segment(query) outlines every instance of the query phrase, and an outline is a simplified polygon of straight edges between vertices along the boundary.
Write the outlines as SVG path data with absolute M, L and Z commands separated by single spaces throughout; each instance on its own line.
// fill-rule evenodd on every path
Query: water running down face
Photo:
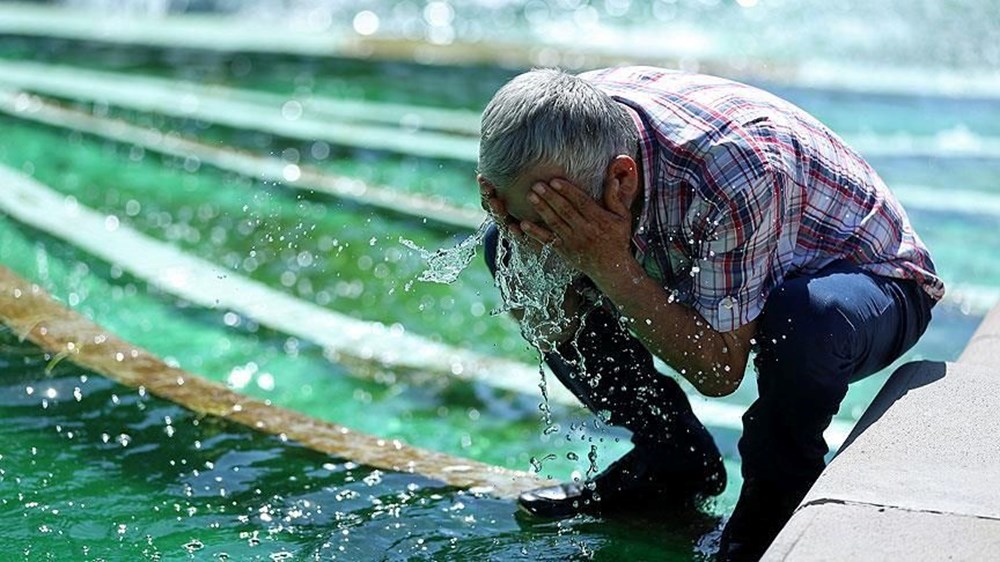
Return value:
M 539 350 L 549 350 L 555 347 L 553 336 L 568 328 L 572 321 L 564 312 L 562 305 L 567 289 L 579 274 L 549 248 L 527 242 L 521 237 L 514 237 L 504 226 L 498 226 L 499 235 L 495 284 L 500 292 L 502 304 L 491 313 L 513 312 L 521 318 L 521 330 L 525 339 Z M 495 222 L 489 217 L 475 233 L 453 247 L 432 252 L 418 246 L 412 241 L 401 238 L 399 243 L 418 252 L 427 265 L 418 280 L 447 284 L 452 283 L 471 262 L 488 229 Z
M 522 334 L 528 342 L 540 350 L 550 350 L 556 348 L 556 337 L 569 328 L 574 320 L 563 310 L 567 291 L 580 274 L 549 246 L 543 246 L 505 225 L 511 223 L 515 225 L 523 221 L 545 224 L 527 199 L 531 186 L 538 182 L 546 182 L 564 175 L 561 168 L 553 166 L 536 166 L 525 173 L 509 186 L 497 190 L 497 196 L 503 201 L 508 217 L 493 217 L 498 223 L 499 237 L 495 282 L 500 292 L 502 304 L 496 312 L 514 311 L 519 317 Z
M 488 217 L 476 233 L 454 247 L 430 252 L 405 239 L 399 241 L 406 246 L 419 252 L 428 265 L 418 280 L 449 284 L 470 264 L 490 225 L 497 224 L 499 236 L 497 251 L 495 284 L 499 290 L 502 303 L 491 313 L 513 312 L 519 319 L 523 337 L 539 351 L 554 350 L 558 343 L 556 336 L 563 334 L 572 325 L 574 318 L 567 314 L 564 307 L 567 292 L 580 273 L 549 247 L 541 245 L 510 227 L 524 220 L 542 224 L 542 219 L 526 199 L 533 183 L 546 182 L 564 175 L 560 167 L 537 166 L 522 175 L 508 187 L 496 192 L 505 205 L 506 216 Z

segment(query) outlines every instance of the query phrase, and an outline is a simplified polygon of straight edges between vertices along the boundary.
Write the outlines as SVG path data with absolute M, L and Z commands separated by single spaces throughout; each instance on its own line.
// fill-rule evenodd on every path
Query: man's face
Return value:
M 565 177 L 565 173 L 561 167 L 550 165 L 538 165 L 524 172 L 512 185 L 497 189 L 497 195 L 504 203 L 510 219 L 517 222 L 526 221 L 544 225 L 541 217 L 527 199 L 533 185 L 540 182 L 546 183 L 555 178 Z
M 530 239 L 522 236 L 511 238 L 507 230 L 501 228 L 498 249 L 496 279 L 503 303 L 500 310 L 518 311 L 523 336 L 540 349 L 552 349 L 555 344 L 550 342 L 550 338 L 561 333 L 571 321 L 562 308 L 567 289 L 579 274 L 558 254 Z M 545 223 L 527 199 L 533 185 L 566 175 L 560 167 L 538 166 L 523 173 L 513 184 L 497 190 L 497 197 L 502 200 L 508 213 L 507 222 L 531 221 L 544 227 Z

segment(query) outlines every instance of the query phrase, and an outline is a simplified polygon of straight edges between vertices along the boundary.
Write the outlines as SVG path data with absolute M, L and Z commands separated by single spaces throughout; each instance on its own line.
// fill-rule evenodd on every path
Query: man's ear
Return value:
M 614 157 L 608 168 L 605 187 L 608 194 L 608 189 L 617 184 L 616 195 L 620 204 L 626 209 L 631 209 L 634 202 L 639 195 L 640 181 L 637 164 L 633 158 L 627 155 L 619 155 Z

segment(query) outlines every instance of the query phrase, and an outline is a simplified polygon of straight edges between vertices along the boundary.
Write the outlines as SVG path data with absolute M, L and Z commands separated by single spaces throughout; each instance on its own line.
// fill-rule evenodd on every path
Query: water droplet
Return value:
M 378 484 L 382 481 L 382 471 L 374 470 L 367 476 L 363 478 L 363 482 L 369 486 L 374 486 Z

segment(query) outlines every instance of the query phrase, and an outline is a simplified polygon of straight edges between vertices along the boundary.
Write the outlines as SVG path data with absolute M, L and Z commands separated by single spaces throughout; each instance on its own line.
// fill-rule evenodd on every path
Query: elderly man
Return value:
M 513 249 L 554 255 L 576 272 L 572 281 L 561 287 L 565 323 L 538 343 L 555 375 L 590 408 L 633 432 L 634 449 L 594 478 L 522 494 L 519 507 L 541 517 L 564 517 L 580 512 L 603 514 L 681 504 L 720 493 L 726 484 L 721 455 L 674 379 L 655 371 L 651 356 L 656 355 L 707 396 L 724 396 L 738 388 L 753 350 L 759 396 L 743 417 L 744 431 L 739 444 L 744 485 L 721 539 L 720 560 L 757 560 L 824 467 L 825 431 L 851 383 L 887 366 L 918 341 L 944 288 L 928 253 L 896 198 L 859 154 L 806 112 L 757 88 L 718 78 L 648 67 L 624 67 L 571 75 L 555 70 L 536 70 L 520 75 L 499 90 L 483 114 L 478 177 L 484 204 L 497 224 L 487 236 L 486 257 L 497 279 L 531 285 L 533 272 L 505 266 Z

